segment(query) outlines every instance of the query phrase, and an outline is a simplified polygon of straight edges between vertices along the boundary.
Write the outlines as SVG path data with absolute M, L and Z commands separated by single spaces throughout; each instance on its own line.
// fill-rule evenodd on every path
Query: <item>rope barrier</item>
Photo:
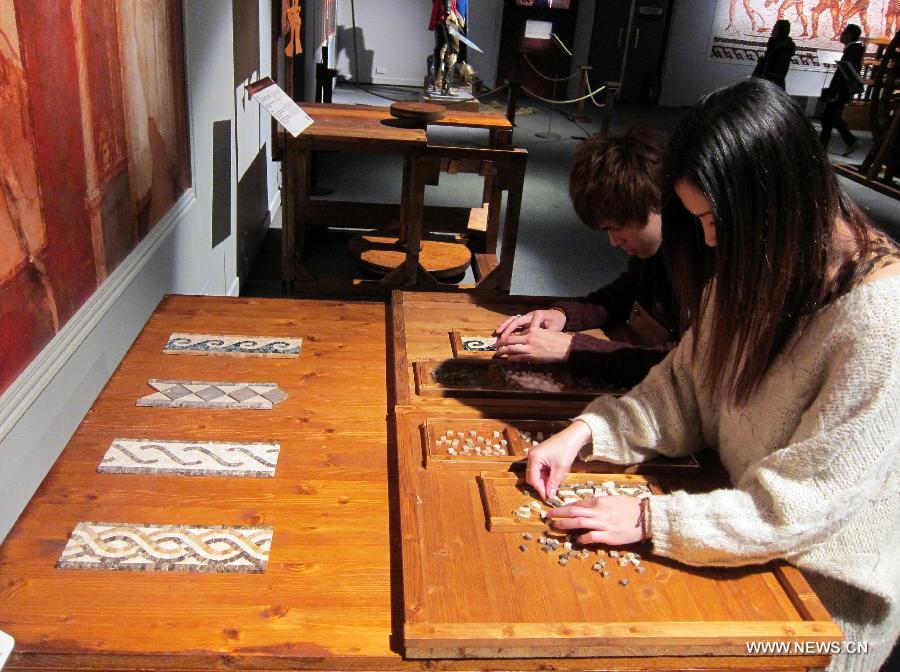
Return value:
M 568 100 L 552 100 L 541 97 L 523 86 L 521 87 L 522 91 L 534 98 L 541 101 L 552 104 L 569 104 L 579 102 L 588 98 L 593 99 L 593 95 L 606 89 L 606 85 L 602 85 L 595 90 L 589 91 L 586 95 L 579 98 Z M 605 105 L 598 105 L 598 107 L 602 107 Z
M 581 73 L 576 72 L 568 76 L 559 78 L 555 78 L 547 76 L 540 72 L 533 64 L 528 57 L 526 53 L 522 52 L 522 55 L 525 61 L 533 71 L 536 74 L 540 77 L 548 81 L 558 82 L 565 81 L 569 80 L 579 75 Z
M 592 90 L 592 83 L 591 85 L 589 74 L 585 71 L 585 75 L 588 91 L 589 91 L 588 96 L 596 107 L 601 108 L 605 107 L 605 103 L 598 103 L 594 97 L 594 93 L 596 93 L 606 88 L 605 84 L 600 87 L 595 91 Z

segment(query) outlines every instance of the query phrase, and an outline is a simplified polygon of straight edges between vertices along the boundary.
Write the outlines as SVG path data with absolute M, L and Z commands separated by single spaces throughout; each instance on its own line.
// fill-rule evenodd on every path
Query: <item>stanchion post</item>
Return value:
M 614 108 L 615 98 L 618 91 L 621 86 L 621 82 L 605 82 L 605 102 L 603 110 L 600 134 L 600 138 L 607 138 Z
M 592 66 L 588 65 L 580 65 L 581 74 L 581 78 L 578 96 L 579 99 L 575 116 L 575 120 L 581 122 L 591 122 L 591 117 L 585 114 L 586 96 L 589 90 L 588 73 L 592 70 Z
M 521 73 L 523 54 L 522 50 L 516 51 L 516 58 L 514 66 L 514 74 L 512 79 L 507 82 L 508 88 L 506 117 L 511 124 L 515 126 L 515 120 L 518 97 L 520 92 L 522 80 Z
M 509 81 L 508 86 L 507 107 L 506 116 L 510 123 L 514 126 L 516 125 L 515 120 L 517 106 L 517 102 L 521 87 L 521 82 L 516 80 L 517 81 Z
M 315 66 L 315 102 L 319 103 L 324 102 L 325 83 L 327 75 L 327 66 L 328 50 L 327 45 L 322 47 L 322 61 Z

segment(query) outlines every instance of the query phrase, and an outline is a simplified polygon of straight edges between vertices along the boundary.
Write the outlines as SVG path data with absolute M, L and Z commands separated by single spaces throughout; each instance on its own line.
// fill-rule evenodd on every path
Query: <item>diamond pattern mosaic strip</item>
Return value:
M 156 392 L 139 399 L 135 405 L 143 407 L 222 408 L 251 409 L 269 410 L 289 397 L 276 383 L 254 382 L 215 382 L 164 380 L 151 379 L 147 382 Z
M 266 568 L 273 536 L 273 527 L 184 526 L 124 523 L 79 522 L 73 531 L 57 564 L 57 569 L 89 569 L 93 570 L 160 571 L 263 573 Z
M 236 443 L 201 441 L 196 442 L 144 439 L 130 439 L 118 438 L 113 441 L 98 467 L 97 472 L 156 475 L 219 476 L 240 477 L 274 477 L 281 445 L 275 443 Z
M 278 337 L 172 333 L 162 350 L 164 354 L 224 355 L 283 358 L 299 357 L 302 342 L 302 338 L 286 338 Z

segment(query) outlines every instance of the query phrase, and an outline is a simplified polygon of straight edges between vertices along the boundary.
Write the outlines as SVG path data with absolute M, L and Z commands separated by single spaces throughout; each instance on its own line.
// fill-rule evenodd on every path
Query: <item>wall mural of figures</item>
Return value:
M 720 62 L 754 63 L 764 53 L 767 40 L 776 20 L 785 19 L 791 22 L 791 37 L 798 46 L 791 66 L 797 69 L 825 71 L 833 66 L 819 63 L 818 50 L 841 52 L 843 48 L 838 39 L 843 27 L 850 22 L 861 26 L 864 36 L 873 37 L 885 36 L 890 38 L 900 27 L 900 0 L 719 0 L 710 42 L 709 59 Z
M 71 0 L 67 2 L 0 1 L 0 394 L 4 391 L 191 184 L 184 74 L 181 0 Z

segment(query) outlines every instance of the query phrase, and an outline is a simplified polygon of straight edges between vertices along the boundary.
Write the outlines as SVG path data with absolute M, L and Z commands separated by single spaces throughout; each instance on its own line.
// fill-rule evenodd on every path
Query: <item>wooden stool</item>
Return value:
M 386 274 L 403 264 L 406 260 L 407 250 L 397 237 L 384 236 L 373 234 L 363 234 L 353 237 L 348 244 L 348 249 L 364 268 L 379 274 Z M 464 273 L 471 261 L 471 252 L 464 244 L 448 241 L 422 240 L 419 258 L 419 264 L 435 277 L 440 279 L 458 276 Z

